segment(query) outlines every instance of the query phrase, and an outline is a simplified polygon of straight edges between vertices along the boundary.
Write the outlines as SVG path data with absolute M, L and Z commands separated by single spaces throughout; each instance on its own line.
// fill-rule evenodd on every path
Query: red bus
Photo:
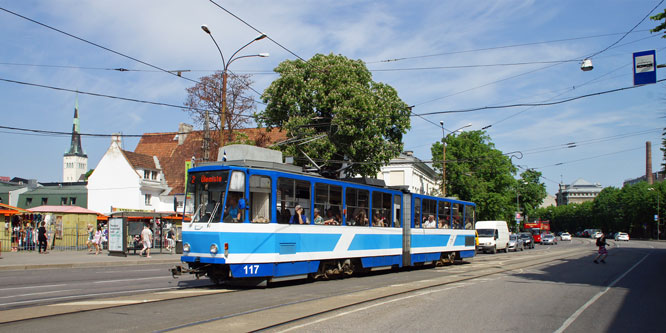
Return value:
M 541 243 L 541 234 L 546 233 L 550 233 L 550 225 L 549 221 L 542 221 L 538 221 L 530 222 L 524 224 L 524 229 L 532 234 L 535 243 Z

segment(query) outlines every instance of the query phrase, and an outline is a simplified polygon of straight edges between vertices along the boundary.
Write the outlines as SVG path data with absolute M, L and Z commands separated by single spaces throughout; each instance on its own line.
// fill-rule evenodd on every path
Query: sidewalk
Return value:
M 181 254 L 171 254 L 164 250 L 160 254 L 158 249 L 152 249 L 151 258 L 141 257 L 130 252 L 127 257 L 109 256 L 107 250 L 97 255 L 92 254 L 85 251 L 51 251 L 47 254 L 40 254 L 35 251 L 7 252 L 2 252 L 0 259 L 0 271 L 13 270 L 68 268 L 111 266 L 120 266 L 154 264 L 176 264 L 180 263 Z

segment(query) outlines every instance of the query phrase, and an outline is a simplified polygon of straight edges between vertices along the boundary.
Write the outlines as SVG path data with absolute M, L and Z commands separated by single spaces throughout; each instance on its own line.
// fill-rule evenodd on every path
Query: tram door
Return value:
M 411 194 L 405 193 L 403 196 L 402 222 L 403 232 L 403 266 L 411 266 L 411 218 L 412 211 L 411 202 Z

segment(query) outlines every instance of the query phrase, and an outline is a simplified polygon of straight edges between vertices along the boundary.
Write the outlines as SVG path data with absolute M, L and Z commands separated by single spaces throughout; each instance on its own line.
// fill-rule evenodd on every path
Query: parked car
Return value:
M 552 234 L 543 234 L 541 237 L 541 243 L 542 245 L 546 245 L 550 244 L 551 245 L 555 245 L 557 244 L 557 240 L 555 236 Z
M 523 242 L 524 248 L 533 249 L 534 247 L 534 241 L 532 236 L 531 233 L 527 232 L 523 232 L 519 234 L 518 233 L 518 237 L 523 240 Z
M 524 244 L 522 239 L 515 234 L 510 234 L 509 239 L 508 250 L 512 250 L 516 252 L 519 250 L 522 251 L 524 250 Z
M 560 237 L 562 241 L 571 241 L 571 237 L 572 238 L 570 233 L 566 232 L 565 232 L 563 233 L 562 233 Z
M 595 232 L 593 236 L 593 238 L 597 239 L 601 237 L 603 235 L 602 232 L 598 232 L 600 231 L 596 232 Z
M 615 234 L 615 241 L 629 241 L 629 236 L 627 233 L 621 232 L 619 232 Z

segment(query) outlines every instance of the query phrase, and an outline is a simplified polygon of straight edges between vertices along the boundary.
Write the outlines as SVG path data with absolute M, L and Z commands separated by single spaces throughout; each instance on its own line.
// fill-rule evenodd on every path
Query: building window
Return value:
M 145 202 L 144 202 L 146 206 L 150 206 L 151 204 L 151 195 L 149 194 L 145 194 Z
M 32 198 L 26 198 L 26 206 L 30 206 L 32 203 Z
M 155 171 L 152 171 L 151 174 L 151 179 L 153 180 L 157 180 L 157 174 L 159 174 Z
M 61 197 L 61 205 L 66 205 L 67 203 L 67 198 L 65 197 Z
M 75 205 L 76 203 L 76 197 L 71 197 L 69 198 L 70 202 L 69 200 L 70 205 Z
M 150 179 L 150 171 L 146 170 L 144 170 L 144 179 Z
M 48 199 L 49 198 L 41 198 L 41 205 L 47 205 Z

